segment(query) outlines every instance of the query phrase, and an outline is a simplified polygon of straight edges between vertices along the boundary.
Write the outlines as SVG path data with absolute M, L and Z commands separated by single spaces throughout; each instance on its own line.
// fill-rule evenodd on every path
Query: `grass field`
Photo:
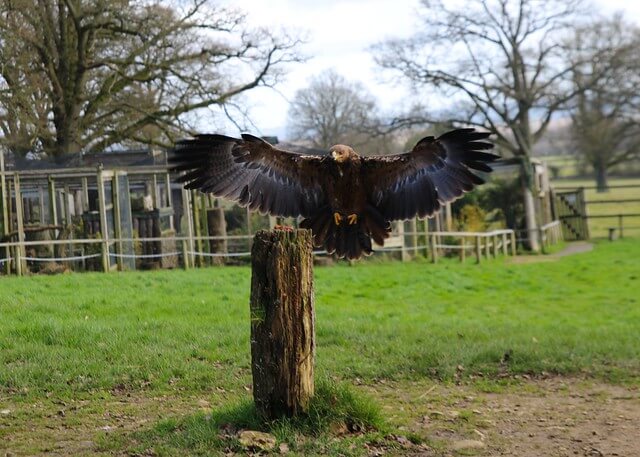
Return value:
M 597 203 L 588 204 L 587 211 L 589 215 L 640 214 L 640 201 L 636 202 L 612 203 Z M 604 193 L 599 193 L 594 189 L 586 189 L 585 194 L 587 202 L 596 200 L 600 201 L 630 199 L 640 199 L 640 187 L 635 188 L 613 188 Z M 608 236 L 608 227 L 618 227 L 618 220 L 615 216 L 611 218 L 589 218 L 590 233 L 592 237 L 604 238 Z M 572 179 L 558 179 L 553 182 L 553 186 L 570 187 L 586 187 L 595 185 L 594 180 Z M 625 235 L 632 236 L 640 236 L 640 217 L 625 217 L 623 222 L 625 227 Z M 618 185 L 640 185 L 640 179 L 630 179 L 616 178 L 610 180 L 609 184 L 613 186 Z
M 51 441 L 72 440 L 75 446 L 87 441 L 105 452 L 152 452 L 174 456 L 188 453 L 206 441 L 211 428 L 204 414 L 189 417 L 188 411 L 223 409 L 250 398 L 250 382 L 248 292 L 251 271 L 243 266 L 194 270 L 0 278 L 0 410 L 9 412 L 0 416 L 0 448 L 23 454 L 36 454 L 56 449 Z M 593 252 L 541 263 L 511 264 L 500 258 L 479 266 L 454 262 L 373 263 L 316 268 L 317 368 L 320 377 L 354 386 L 386 382 L 410 392 L 415 383 L 464 381 L 482 389 L 492 389 L 516 375 L 538 376 L 548 374 L 577 375 L 612 383 L 635 383 L 640 378 L 640 299 L 639 240 L 629 239 L 613 243 L 601 242 Z M 304 452 L 359 454 L 363 447 L 325 437 Z M 195 443 L 181 436 L 169 442 L 163 438 L 184 427 L 197 430 Z M 106 417 L 124 426 L 116 431 L 102 427 Z M 393 408 L 394 402 L 376 394 L 383 408 Z M 398 415 L 392 425 L 401 427 L 404 415 Z M 165 421 L 149 422 L 150 417 L 170 417 Z

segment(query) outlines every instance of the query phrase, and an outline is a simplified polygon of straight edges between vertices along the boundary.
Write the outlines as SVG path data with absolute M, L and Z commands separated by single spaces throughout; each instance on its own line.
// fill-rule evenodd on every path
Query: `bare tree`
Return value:
M 565 43 L 567 32 L 573 28 L 580 17 L 581 0 L 553 0 L 542 2 L 534 0 L 470 0 L 452 7 L 449 2 L 423 0 L 422 25 L 419 32 L 407 39 L 386 41 L 374 48 L 378 64 L 384 68 L 400 74 L 401 79 L 409 81 L 417 87 L 428 87 L 446 97 L 453 107 L 449 113 L 449 119 L 460 124 L 477 126 L 490 129 L 502 150 L 522 159 L 523 177 L 522 181 L 529 243 L 531 249 L 538 250 L 530 158 L 533 145 L 541 138 L 555 113 L 566 108 L 579 89 L 569 83 L 571 72 L 576 63 L 567 61 Z
M 575 45 L 575 61 L 582 63 L 573 69 L 573 81 L 579 91 L 572 114 L 572 130 L 576 153 L 594 169 L 598 192 L 608 191 L 608 170 L 612 167 L 634 158 L 640 158 L 640 28 L 625 21 L 619 16 L 612 19 L 606 19 L 577 30 L 573 41 Z
M 193 129 L 193 118 L 190 113 L 216 106 L 229 109 L 235 103 L 238 95 L 259 86 L 269 86 L 276 83 L 285 63 L 300 60 L 295 51 L 297 40 L 286 35 L 259 30 L 250 30 L 244 25 L 245 17 L 238 12 L 208 5 L 208 0 L 173 2 L 167 0 L 0 0 L 0 128 L 3 136 L 0 140 L 15 151 L 39 149 L 55 155 L 90 149 L 101 149 L 128 141 L 162 144 L 171 144 L 175 137 Z
M 312 147 L 327 149 L 336 143 L 343 143 L 361 147 L 370 141 L 370 132 L 377 123 L 376 113 L 377 111 L 375 98 L 360 83 L 348 81 L 334 70 L 328 70 L 311 79 L 308 87 L 297 91 L 291 104 L 288 115 L 290 135 L 296 140 L 308 141 Z

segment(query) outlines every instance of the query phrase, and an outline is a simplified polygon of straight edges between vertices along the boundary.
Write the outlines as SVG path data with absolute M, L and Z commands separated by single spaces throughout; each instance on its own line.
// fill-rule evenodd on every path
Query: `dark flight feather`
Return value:
M 324 191 L 318 179 L 321 172 L 321 162 L 327 158 L 319 156 L 302 155 L 278 149 L 261 139 L 247 134 L 242 135 L 243 140 L 217 135 L 198 135 L 194 138 L 180 141 L 176 144 L 171 162 L 173 171 L 186 171 L 176 181 L 185 183 L 186 188 L 209 192 L 261 212 L 284 217 L 310 216 L 326 198 Z
M 406 220 L 416 216 L 423 217 L 431 216 L 445 203 L 456 199 L 485 181 L 473 171 L 490 172 L 492 168 L 486 164 L 492 162 L 499 157 L 483 151 L 490 149 L 494 146 L 486 140 L 490 133 L 478 132 L 473 129 L 458 129 L 446 133 L 438 138 L 426 137 L 420 140 L 410 152 L 389 156 L 363 157 L 363 165 L 367 191 L 384 217 L 389 220 Z

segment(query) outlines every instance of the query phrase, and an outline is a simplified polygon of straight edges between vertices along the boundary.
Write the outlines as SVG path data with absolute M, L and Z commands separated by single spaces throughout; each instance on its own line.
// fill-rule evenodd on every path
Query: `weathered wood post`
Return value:
M 285 416 L 293 416 L 307 411 L 310 400 L 314 393 L 314 303 L 313 282 L 312 239 L 310 230 L 280 231 L 263 231 L 256 232 L 252 248 L 252 277 L 250 307 L 251 313 L 251 347 L 254 402 L 259 413 L 269 419 Z

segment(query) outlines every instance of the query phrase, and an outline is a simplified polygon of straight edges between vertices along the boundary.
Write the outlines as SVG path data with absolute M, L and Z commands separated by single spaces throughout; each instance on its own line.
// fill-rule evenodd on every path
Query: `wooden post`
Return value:
M 466 251 L 465 237 L 463 236 L 461 236 L 460 241 L 460 257 L 461 263 L 465 263 Z
M 51 225 L 57 225 L 57 202 L 56 195 L 55 182 L 53 177 L 49 176 L 48 180 L 49 200 L 49 211 L 50 209 L 49 216 L 49 221 Z M 57 236 L 57 233 L 54 234 Z
M 6 235 L 10 233 L 9 220 L 9 202 L 11 198 L 10 192 L 8 192 L 5 174 L 4 149 L 0 146 L 0 206 L 2 210 L 2 234 Z M 5 272 L 9 274 L 11 270 L 11 262 L 7 261 L 4 265 Z M 11 257 L 11 248 L 7 247 L 4 253 L 0 252 L 1 256 Z
M 485 235 L 483 238 L 484 238 L 485 246 L 485 255 L 487 259 L 489 259 L 491 255 L 490 237 Z
M 173 201 L 171 189 L 171 185 L 170 174 L 166 172 L 165 179 L 165 183 L 167 195 L 166 205 L 171 208 L 173 208 Z M 170 226 L 170 230 L 175 230 L 175 224 L 174 215 L 173 210 L 169 218 Z
M 314 310 L 312 238 L 310 230 L 295 230 L 291 231 L 260 231 L 255 234 L 252 250 L 252 274 L 250 308 L 251 316 L 251 350 L 254 400 L 259 413 L 270 420 L 282 416 L 294 416 L 308 411 L 310 399 L 314 394 Z
M 103 171 L 102 167 L 99 167 L 97 173 L 97 184 L 99 203 L 100 226 L 100 230 L 102 238 L 101 250 L 103 271 L 107 272 L 110 270 L 109 247 L 109 233 L 107 221 L 105 195 Z
M 493 247 L 492 252 L 493 250 L 493 257 L 496 259 L 499 251 L 498 240 L 498 235 L 494 235 L 490 238 L 492 238 Z
M 207 212 L 210 194 L 201 193 L 199 201 L 201 207 L 199 217 L 200 215 L 200 230 L 201 236 L 210 236 L 210 233 L 208 223 L 209 223 L 208 218 Z M 211 241 L 207 239 L 202 241 L 202 248 L 201 252 L 211 252 Z M 207 264 L 214 258 L 201 256 L 203 260 L 204 264 Z
M 112 180 L 112 199 L 113 205 L 114 227 L 114 237 L 118 240 L 115 244 L 116 253 L 120 255 L 124 253 L 123 244 L 121 240 L 122 236 L 121 226 L 122 228 L 121 213 L 121 207 L 119 187 L 118 172 L 114 172 Z M 118 256 L 116 259 L 118 270 L 123 272 L 124 268 L 124 258 Z
M 447 202 L 445 205 L 445 216 L 446 230 L 448 231 L 452 231 L 453 229 L 452 213 L 451 202 Z
M 507 239 L 507 235 L 506 232 L 503 232 L 502 235 L 502 247 L 503 255 L 506 256 L 508 255 Z
M 515 257 L 517 253 L 516 239 L 515 230 L 510 233 L 511 249 L 511 255 Z
M 195 250 L 193 235 L 194 237 L 193 214 L 191 207 L 191 192 L 183 188 L 182 190 L 182 194 L 183 214 L 186 219 L 186 227 L 190 252 L 194 252 L 194 248 Z M 193 254 L 189 254 L 189 265 L 195 266 L 195 259 Z
M 424 221 L 424 236 L 425 254 L 425 258 L 428 258 L 429 252 L 429 220 L 428 218 L 424 218 L 423 223 Z
M 411 259 L 410 258 L 408 253 L 406 247 L 404 232 L 404 221 L 400 220 L 402 221 L 397 221 L 396 226 L 396 231 L 402 242 L 401 251 L 401 259 L 404 263 L 405 262 Z
M 3 235 L 10 233 L 9 222 L 9 207 L 8 202 L 11 197 L 7 190 L 5 174 L 4 149 L 0 146 L 0 205 L 2 209 L 2 221 Z
M 538 243 L 540 247 L 540 249 L 543 254 L 547 253 L 546 244 L 546 232 L 539 225 L 536 229 L 538 239 Z
M 623 216 L 624 215 L 620 214 L 618 216 L 619 238 L 623 238 Z
M 88 181 L 87 177 L 83 177 L 82 180 L 82 212 L 86 212 L 89 211 L 90 205 L 89 200 Z
M 69 200 L 70 189 L 68 184 L 65 184 L 63 188 L 64 194 L 63 206 L 65 221 L 65 225 L 71 225 L 72 221 L 71 218 Z
M 434 220 L 435 220 L 436 232 L 438 233 L 442 231 L 442 213 L 436 213 Z M 442 244 L 440 236 L 436 236 L 436 242 L 434 245 Z M 436 254 L 439 255 L 439 252 Z M 440 248 L 435 248 L 438 249 Z
M 190 264 L 188 252 L 188 243 L 186 239 L 182 239 L 182 246 L 183 264 L 183 268 L 186 270 L 190 268 Z
M 197 247 L 197 251 L 199 254 L 204 252 L 203 245 L 202 234 L 202 230 L 199 201 L 200 201 L 196 192 L 196 190 L 191 190 L 192 217 L 195 236 L 196 238 L 195 242 Z M 205 263 L 202 255 L 198 255 L 196 260 L 198 267 L 203 267 Z
M 417 225 L 417 220 L 418 219 L 414 218 L 409 221 L 409 222 L 411 234 L 411 243 L 413 252 L 413 256 L 416 257 L 418 254 L 417 245 L 418 247 Z
M 430 239 L 431 240 L 430 245 L 431 250 L 432 260 L 433 263 L 437 263 L 438 259 L 438 257 L 437 236 L 435 234 L 431 234 Z
M 45 212 L 45 204 L 44 191 L 43 189 L 40 185 L 38 188 L 38 194 L 39 216 L 39 224 L 44 226 L 47 222 L 44 216 Z
M 154 173 L 152 176 L 152 190 L 151 195 L 152 197 L 153 209 L 157 209 L 160 208 L 159 200 L 158 195 L 158 188 L 157 175 Z
M 17 227 L 18 237 L 18 245 L 16 251 L 16 272 L 20 277 L 26 270 L 26 262 L 23 257 L 26 257 L 25 240 L 24 224 L 23 217 L 24 216 L 23 209 L 23 202 L 21 194 L 19 173 L 15 172 L 14 177 L 15 206 L 16 214 Z
M 480 236 L 476 236 L 475 239 L 475 250 L 476 260 L 478 264 L 480 264 L 482 260 L 481 245 Z

